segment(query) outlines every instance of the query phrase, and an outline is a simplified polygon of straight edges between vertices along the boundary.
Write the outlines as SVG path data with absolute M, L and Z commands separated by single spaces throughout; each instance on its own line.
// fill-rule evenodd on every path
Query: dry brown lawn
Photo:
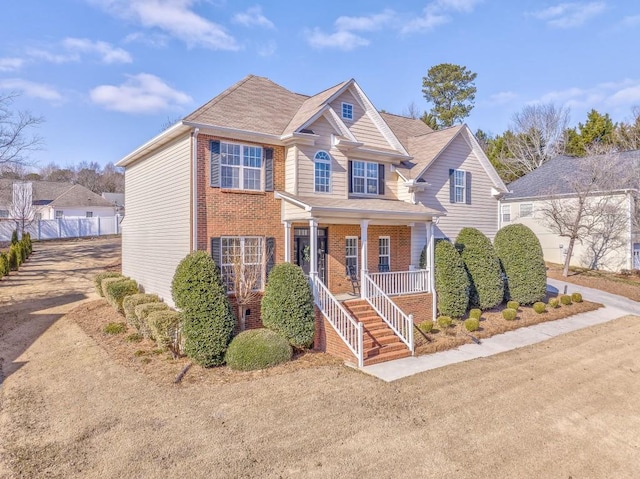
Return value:
M 547 274 L 549 278 L 560 280 L 587 287 L 601 290 L 610 293 L 627 297 L 629 299 L 640 302 L 640 274 L 636 272 L 627 274 L 615 273 L 582 269 L 578 268 L 571 268 L 569 274 L 566 278 L 562 276 L 562 265 L 551 263 L 547 263 Z

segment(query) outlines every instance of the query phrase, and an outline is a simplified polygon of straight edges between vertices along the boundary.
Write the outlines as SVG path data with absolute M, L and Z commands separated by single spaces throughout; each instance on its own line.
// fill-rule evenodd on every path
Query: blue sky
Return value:
M 429 67 L 444 62 L 464 65 L 478 74 L 476 105 L 467 121 L 471 128 L 500 133 L 507 128 L 512 114 L 531 102 L 550 102 L 571 107 L 571 124 L 584 120 L 587 111 L 593 107 L 617 121 L 630 119 L 632 105 L 640 105 L 640 64 L 637 51 L 640 37 L 640 2 L 633 0 L 558 1 L 446 0 L 389 2 L 380 0 L 315 2 L 202 0 L 22 0 L 3 4 L 3 27 L 0 31 L 0 89 L 21 92 L 15 106 L 46 118 L 39 130 L 46 147 L 32 156 L 42 165 L 52 161 L 64 166 L 82 161 L 114 162 L 155 135 L 167 121 L 184 116 L 249 73 L 265 76 L 297 93 L 314 94 L 344 80 L 354 77 L 377 107 L 393 113 L 403 113 L 412 101 L 422 110 L 430 109 L 421 93 L 421 81 Z

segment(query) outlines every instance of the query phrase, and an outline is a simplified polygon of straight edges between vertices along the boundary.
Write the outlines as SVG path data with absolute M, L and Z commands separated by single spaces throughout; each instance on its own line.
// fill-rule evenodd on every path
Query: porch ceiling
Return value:
M 283 209 L 283 221 L 289 220 L 293 221 L 314 218 L 322 222 L 337 224 L 352 224 L 363 220 L 370 220 L 372 224 L 401 225 L 416 222 L 430 222 L 434 218 L 445 214 L 422 205 L 395 200 L 372 198 L 347 198 L 298 196 L 285 192 L 277 191 L 275 196 L 295 207 L 289 216 L 286 209 Z

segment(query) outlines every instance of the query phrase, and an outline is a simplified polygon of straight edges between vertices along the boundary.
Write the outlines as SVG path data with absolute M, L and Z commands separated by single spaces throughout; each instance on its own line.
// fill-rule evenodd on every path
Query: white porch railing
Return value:
M 390 296 L 413 293 L 430 292 L 429 273 L 429 269 L 423 269 L 412 271 L 388 272 L 370 273 L 369 275 L 375 284 L 382 289 L 383 292 Z
M 364 364 L 363 329 L 363 324 L 355 320 L 344 307 L 330 292 L 320 278 L 316 276 L 309 279 L 313 290 L 314 299 L 316 304 L 324 316 L 334 328 L 338 334 L 356 357 L 358 362 L 358 367 L 362 368 Z
M 394 332 L 407 346 L 413 355 L 414 352 L 413 331 L 413 316 L 405 314 L 389 297 L 373 279 L 371 275 L 362 273 L 362 288 L 363 298 L 367 300 L 378 314 Z

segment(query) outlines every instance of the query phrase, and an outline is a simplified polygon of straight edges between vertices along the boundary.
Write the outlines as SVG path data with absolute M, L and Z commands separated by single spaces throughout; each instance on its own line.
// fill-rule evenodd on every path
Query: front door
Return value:
M 309 228 L 294 228 L 294 262 L 302 268 L 305 274 L 309 275 L 311 254 Z M 318 228 L 318 236 L 317 240 L 318 248 L 318 273 L 321 280 L 326 284 L 326 266 L 327 244 L 327 228 Z

